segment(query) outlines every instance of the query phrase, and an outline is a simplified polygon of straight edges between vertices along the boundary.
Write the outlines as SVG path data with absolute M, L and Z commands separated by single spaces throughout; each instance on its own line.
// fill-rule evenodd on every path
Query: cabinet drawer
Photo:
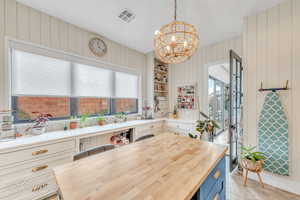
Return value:
M 135 134 L 135 139 L 145 135 L 152 134 L 156 134 L 161 131 L 163 130 L 163 124 L 162 122 L 158 122 L 156 123 L 147 124 L 145 125 L 136 127 Z
M 54 177 L 55 176 L 51 173 L 52 174 L 47 174 L 31 179 L 24 180 L 24 181 L 16 185 L 13 185 L 4 189 L 0 189 L 0 199 L 3 200 L 34 200 L 39 199 L 48 195 L 53 194 L 57 191 L 57 186 Z
M 17 151 L 6 153 L 4 153 L 0 154 L 0 167 L 10 165 L 16 163 L 25 161 L 38 159 L 52 154 L 65 151 L 71 149 L 75 149 L 75 140 L 68 140 L 70 141 L 65 141 L 57 143 L 44 145 L 35 147 L 33 148 L 24 149 Z
M 64 152 L 59 155 L 54 154 L 54 156 L 41 159 L 38 160 L 25 162 L 21 164 L 17 165 L 13 165 L 9 167 L 1 168 L 0 169 L 0 174 L 1 180 L 0 185 L 0 189 L 3 189 L 11 186 L 12 185 L 17 185 L 27 179 L 30 179 L 41 176 L 44 174 L 51 174 L 52 172 L 52 168 L 56 166 L 72 162 L 72 158 L 74 153 L 74 151 L 70 151 L 68 152 Z
M 225 156 L 212 171 L 208 176 L 204 183 L 201 185 L 200 192 L 201 200 L 204 199 L 209 199 L 206 197 L 211 196 L 213 199 L 217 193 L 223 188 L 220 188 L 221 186 L 224 187 L 226 186 L 222 184 L 225 184 Z

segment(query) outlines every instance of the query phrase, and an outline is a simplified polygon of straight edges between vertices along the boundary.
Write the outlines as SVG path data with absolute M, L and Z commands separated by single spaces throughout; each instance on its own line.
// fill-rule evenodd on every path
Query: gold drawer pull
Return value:
M 36 192 L 48 186 L 48 185 L 49 184 L 45 183 L 43 184 L 42 184 L 35 186 L 32 188 L 32 192 Z
M 48 165 L 44 165 L 42 166 L 36 167 L 32 169 L 32 172 L 35 172 L 48 168 Z
M 213 176 L 216 180 L 217 179 L 221 176 L 221 173 L 219 169 L 218 172 L 217 170 Z
M 220 200 L 220 196 L 218 192 L 213 199 L 214 200 Z
M 48 150 L 46 149 L 42 150 L 40 150 L 33 152 L 32 153 L 33 156 L 43 154 L 48 152 Z

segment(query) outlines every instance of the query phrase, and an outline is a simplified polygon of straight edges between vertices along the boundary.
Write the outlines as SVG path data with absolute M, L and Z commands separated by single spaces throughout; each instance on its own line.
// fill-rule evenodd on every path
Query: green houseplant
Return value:
M 259 172 L 262 170 L 265 157 L 263 152 L 255 151 L 256 146 L 252 147 L 248 147 L 242 146 L 241 149 L 242 150 L 241 155 L 241 165 L 242 167 L 251 171 Z
M 208 133 L 209 135 L 209 140 L 212 141 L 213 139 L 213 135 L 215 131 L 215 129 L 219 129 L 220 128 L 218 124 L 207 115 L 204 113 L 200 111 L 200 115 L 205 119 L 201 120 L 201 119 L 196 122 L 196 131 L 199 132 L 199 139 L 202 139 L 202 135 L 203 137 L 204 133 Z M 190 137 L 195 139 L 198 138 L 198 135 L 194 135 L 190 133 L 189 134 Z
M 99 126 L 101 126 L 105 125 L 105 120 L 104 113 L 106 113 L 106 111 L 102 111 L 104 112 L 100 112 L 96 118 L 96 120 Z
M 177 105 L 175 105 L 173 111 L 172 115 L 173 113 L 173 118 L 176 119 L 177 119 L 178 115 Z
M 87 120 L 89 116 L 89 114 L 83 114 L 82 116 L 81 114 L 80 121 L 80 127 L 83 128 L 84 127 Z

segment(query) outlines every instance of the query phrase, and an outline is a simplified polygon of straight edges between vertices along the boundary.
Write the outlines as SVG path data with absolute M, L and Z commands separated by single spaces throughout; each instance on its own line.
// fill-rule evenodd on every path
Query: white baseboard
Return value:
M 274 187 L 290 192 L 296 194 L 300 195 L 300 189 L 299 191 L 300 185 L 300 181 L 293 180 L 292 181 L 290 177 L 281 176 L 272 174 L 267 172 L 263 172 L 262 175 L 263 182 Z M 258 178 L 256 174 L 254 173 L 249 173 L 248 177 L 251 179 L 258 181 Z

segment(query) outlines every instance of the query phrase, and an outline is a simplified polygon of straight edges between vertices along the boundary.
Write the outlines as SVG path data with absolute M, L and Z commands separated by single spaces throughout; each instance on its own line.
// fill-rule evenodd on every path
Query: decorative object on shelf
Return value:
M 242 167 L 246 172 L 245 171 L 244 181 L 244 185 L 246 185 L 247 184 L 248 172 L 249 171 L 256 173 L 259 179 L 261 185 L 264 187 L 261 176 L 260 177 L 261 170 L 262 172 L 265 157 L 263 152 L 255 151 L 253 150 L 257 147 L 246 147 L 242 146 L 241 149 L 242 149 L 241 156 L 241 163 L 240 163 Z
M 210 119 L 210 117 L 204 113 L 200 111 L 200 115 L 205 119 L 203 120 L 199 119 L 196 123 L 196 131 L 200 133 L 199 135 L 199 139 L 201 140 L 204 134 L 207 133 L 209 138 L 208 137 L 208 141 L 213 142 L 214 135 L 215 131 L 215 129 L 219 129 L 220 128 L 219 126 L 214 120 Z M 198 137 L 198 135 L 194 135 L 190 133 L 189 132 L 189 136 L 192 138 L 197 139 Z
M 78 120 L 77 116 L 71 116 L 70 118 L 69 129 L 76 129 L 78 124 Z
M 143 119 L 153 119 L 151 108 L 151 106 L 145 106 L 142 108 L 143 112 Z
M 196 51 L 198 47 L 199 39 L 198 32 L 194 26 L 181 21 L 177 21 L 177 0 L 175 0 L 175 6 L 174 21 L 160 28 L 160 30 L 155 32 L 154 47 L 156 55 L 162 62 L 170 64 L 179 63 L 183 62 L 189 59 Z
M 196 99 L 195 90 L 195 85 L 185 85 L 187 86 L 183 86 L 177 87 L 177 101 L 178 109 L 183 109 L 192 110 L 196 108 L 195 103 Z
M 177 107 L 175 104 L 173 111 L 172 116 L 173 114 L 172 118 L 173 116 L 173 119 L 177 119 L 178 115 L 178 112 Z
M 95 38 L 90 39 L 89 44 L 89 48 L 94 55 L 100 57 L 106 54 L 107 52 L 107 47 L 104 41 L 101 39 L 97 37 L 93 37 Z
M 113 135 L 114 136 L 111 136 L 110 140 L 111 144 L 118 146 L 121 146 L 129 144 L 131 141 L 131 131 L 125 130 L 127 131 L 122 131 L 118 133 Z
M 6 140 L 15 139 L 16 137 L 16 136 L 13 123 L 13 116 L 11 111 L 9 110 L 4 110 L 0 111 L 0 140 L 2 141 Z
M 154 113 L 155 117 L 163 117 L 167 114 L 169 113 L 168 104 L 168 64 L 164 63 L 157 59 L 154 59 L 154 86 Z
M 48 113 L 44 114 L 39 112 L 32 112 L 32 113 L 37 115 L 36 119 L 34 120 L 34 124 L 30 127 L 25 130 L 27 131 L 31 130 L 32 135 L 39 135 L 46 132 L 46 128 L 48 124 L 49 119 L 53 117 L 52 115 Z

